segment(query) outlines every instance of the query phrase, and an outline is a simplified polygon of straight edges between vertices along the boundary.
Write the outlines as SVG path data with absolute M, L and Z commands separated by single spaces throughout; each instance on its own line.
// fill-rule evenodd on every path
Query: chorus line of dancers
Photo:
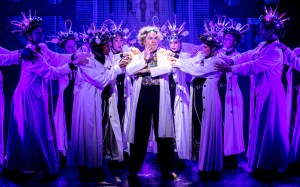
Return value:
M 102 166 L 104 157 L 116 162 L 129 161 L 128 180 L 136 180 L 144 162 L 147 151 L 152 150 L 158 155 L 161 178 L 174 181 L 179 175 L 173 171 L 176 163 L 193 159 L 193 131 L 197 130 L 199 134 L 199 146 L 197 151 L 198 168 L 201 179 L 218 179 L 223 167 L 227 164 L 238 167 L 237 155 L 247 151 L 248 169 L 259 174 L 263 174 L 296 169 L 300 161 L 300 112 L 292 109 L 292 69 L 300 70 L 299 47 L 292 50 L 278 40 L 288 18 L 275 10 L 265 7 L 265 15 L 260 16 L 260 35 L 263 41 L 254 49 L 239 53 L 236 49 L 244 34 L 249 28 L 249 24 L 243 25 L 225 16 L 218 15 L 204 22 L 204 32 L 198 36 L 202 43 L 201 47 L 194 45 L 185 45 L 183 38 L 189 34 L 185 29 L 185 22 L 180 25 L 169 21 L 160 27 L 154 25 L 141 27 L 135 40 L 130 29 L 109 19 L 104 21 L 101 27 L 92 24 L 88 27 L 83 27 L 83 32 L 73 32 L 71 20 L 65 20 L 65 30 L 43 42 L 42 19 L 29 11 L 28 17 L 22 12 L 23 20 L 10 22 L 18 29 L 12 31 L 19 33 L 28 41 L 24 49 L 12 51 L 0 48 L 0 66 L 7 66 L 18 63 L 21 67 L 20 78 L 12 99 L 11 110 L 8 127 L 7 144 L 4 144 L 4 95 L 2 85 L 2 77 L 0 73 L 0 138 L 0 160 L 2 167 L 2 176 L 17 179 L 28 176 L 36 172 L 41 172 L 46 179 L 55 179 L 59 174 L 60 167 L 73 166 L 78 168 L 80 181 L 91 181 L 100 182 L 105 180 L 105 172 Z M 238 79 L 247 77 L 249 78 L 250 101 L 244 98 Z M 249 134 L 248 147 L 244 143 L 244 118 L 249 115 Z M 52 85 L 57 79 L 59 94 L 55 105 L 53 104 Z M 51 51 L 47 46 L 47 42 L 54 43 L 63 50 L 64 54 Z M 288 85 L 286 90 L 282 82 L 284 65 L 291 67 L 286 74 Z M 243 109 L 247 101 L 250 106 L 249 114 Z M 140 44 L 142 51 L 133 45 L 136 40 Z M 161 45 L 162 41 L 167 42 L 166 46 Z M 194 127 L 198 123 L 198 128 Z

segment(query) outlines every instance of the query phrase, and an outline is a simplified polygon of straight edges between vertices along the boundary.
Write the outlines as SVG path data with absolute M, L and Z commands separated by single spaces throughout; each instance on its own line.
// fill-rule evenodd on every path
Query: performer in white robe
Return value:
M 72 72 L 72 73 L 65 76 L 56 80 L 52 84 L 58 83 L 58 96 L 54 111 L 55 115 L 54 117 L 55 123 L 55 129 L 57 146 L 59 153 L 60 167 L 66 167 L 66 157 L 69 145 L 71 129 L 72 108 L 73 104 L 73 92 L 76 72 Z M 51 40 L 46 42 L 56 43 L 58 47 L 62 49 L 65 54 L 77 54 L 77 41 L 79 40 L 77 32 L 72 31 L 72 22 L 69 20 L 65 20 L 65 31 L 60 31 L 57 36 L 51 36 Z M 70 24 L 68 29 L 68 23 Z
M 171 96 L 171 103 L 173 108 L 173 112 L 175 129 L 175 139 L 176 153 L 178 158 L 174 160 L 174 164 L 179 166 L 178 162 L 182 162 L 180 167 L 185 166 L 184 159 L 190 160 L 192 156 L 192 127 L 190 123 L 189 106 L 190 108 L 190 98 L 189 89 L 186 83 L 187 82 L 186 73 L 177 68 L 172 68 L 172 73 L 170 74 L 169 81 Z M 180 26 L 176 28 L 176 18 L 175 16 L 173 26 L 169 21 L 163 26 L 161 28 L 162 33 L 163 31 L 164 38 L 168 43 L 171 51 L 175 54 L 177 58 L 181 59 L 185 59 L 189 58 L 190 54 L 186 52 L 182 52 L 182 47 L 183 43 L 182 39 L 190 33 L 184 30 L 185 22 Z M 179 158 L 181 160 L 176 160 Z
M 243 131 L 244 117 L 244 113 L 243 96 L 238 84 L 238 76 L 234 75 L 230 72 L 225 73 L 226 75 L 226 93 L 224 101 L 224 108 L 223 108 L 225 116 L 224 119 L 224 167 L 238 167 L 238 161 L 236 155 L 245 151 Z M 225 50 L 222 50 L 226 56 L 232 57 L 239 54 L 236 49 L 241 39 L 244 32 L 248 30 L 249 26 L 248 24 L 243 26 L 239 23 L 236 23 L 230 18 L 223 30 L 224 34 L 223 39 L 223 46 Z
M 281 80 L 284 62 L 283 54 L 278 37 L 279 32 L 284 26 L 284 20 L 281 20 L 282 17 L 278 17 L 278 12 L 266 9 L 266 15 L 260 17 L 261 22 L 260 27 L 260 35 L 265 41 L 260 43 L 256 48 L 240 54 L 230 59 L 226 57 L 221 57 L 229 64 L 233 63 L 238 65 L 229 66 L 224 64 L 222 64 L 215 66 L 220 70 L 231 71 L 233 74 L 254 75 L 255 82 L 254 115 L 253 124 L 249 131 L 248 162 L 248 166 L 251 170 L 255 170 L 259 177 L 265 176 L 270 172 L 276 171 L 280 169 L 286 169 L 288 165 L 289 143 L 289 126 L 287 118 L 287 112 L 285 91 Z
M 290 135 L 291 144 L 289 156 L 289 166 L 287 170 L 287 172 L 293 174 L 298 174 L 299 172 L 300 158 L 300 132 L 299 134 L 300 128 L 300 95 L 298 89 L 299 91 L 299 85 L 298 85 L 293 82 L 296 78 L 293 78 L 295 70 L 296 71 L 300 71 L 300 48 L 298 47 L 292 50 L 291 49 L 284 46 L 284 54 L 286 62 L 287 65 L 291 65 L 287 73 L 288 86 L 287 93 L 288 116 L 288 121 L 290 121 L 291 128 L 289 129 L 291 130 Z M 298 96 L 293 94 L 298 93 Z
M 295 125 L 293 129 L 292 130 L 292 139 L 290 152 L 289 156 L 289 160 L 290 164 L 289 168 L 294 168 L 294 172 L 298 172 L 299 174 L 300 158 L 300 99 L 299 88 L 299 84 L 298 86 L 298 90 L 297 101 L 298 102 L 294 103 L 297 107 L 295 117 Z M 294 52 L 297 56 L 299 61 L 300 55 L 300 48 L 298 47 L 293 50 Z M 299 69 L 298 70 L 299 72 Z
M 185 60 L 182 59 L 176 60 L 175 67 L 179 67 L 182 71 L 194 76 L 207 78 L 203 86 L 203 111 L 201 131 L 198 167 L 201 179 L 207 179 L 210 177 L 216 180 L 219 176 L 219 172 L 222 168 L 222 110 L 221 103 L 218 91 L 218 81 L 222 73 L 217 71 L 214 68 L 214 64 L 224 62 L 224 61 L 216 56 L 219 50 L 222 46 L 222 35 L 221 31 L 217 32 L 215 28 L 217 25 L 210 20 L 209 29 L 205 23 L 206 32 L 199 36 L 203 44 L 203 55 L 199 53 L 196 57 Z M 200 60 L 199 64 L 193 63 Z
M 123 156 L 123 152 L 127 147 L 127 142 L 124 131 L 124 123 L 125 101 L 124 92 L 126 87 L 132 88 L 132 83 L 125 80 L 127 79 L 124 70 L 122 74 L 118 75 L 116 80 L 112 81 L 109 86 L 108 84 L 109 89 L 107 93 L 108 95 L 103 97 L 107 97 L 105 103 L 107 112 L 104 115 L 110 116 L 104 122 L 106 129 L 104 140 L 105 146 L 105 156 L 111 160 L 110 163 L 112 167 L 119 165 L 116 163 L 124 160 Z M 125 52 L 130 51 L 130 48 L 126 45 L 129 39 L 131 33 L 128 28 L 122 28 L 123 21 L 117 26 L 114 21 L 108 19 L 104 21 L 103 25 L 106 25 L 109 29 L 109 38 L 110 36 L 109 44 L 111 49 L 107 57 L 110 60 L 106 60 L 104 66 L 109 69 L 118 63 L 126 54 Z
M 4 117 L 5 101 L 3 89 L 3 80 L 2 75 L 0 70 L 0 166 L 2 166 L 4 157 L 5 156 L 4 149 L 5 151 L 4 134 Z M 15 64 L 19 64 L 19 60 L 20 54 L 17 52 L 19 51 L 10 51 L 1 47 L 0 48 L 0 66 L 7 66 Z
M 79 176 L 81 181 L 87 181 L 91 180 L 92 174 L 91 172 L 94 171 L 94 180 L 98 182 L 105 180 L 105 174 L 102 168 L 103 152 L 102 112 L 102 99 L 101 95 L 106 85 L 110 84 L 111 82 L 115 80 L 118 74 L 122 73 L 121 67 L 123 67 L 132 59 L 127 59 L 127 61 L 122 60 L 117 64 L 108 69 L 104 66 L 106 58 L 104 57 L 109 53 L 108 36 L 104 33 L 93 31 L 94 35 L 90 40 L 92 52 L 96 56 L 89 58 L 89 63 L 85 66 L 80 67 L 77 74 L 74 91 L 74 100 L 72 120 L 72 130 L 69 154 L 68 165 L 77 166 L 79 170 Z
M 24 16 L 23 24 L 16 25 L 21 27 L 23 36 L 27 39 L 28 44 L 21 54 L 23 58 L 22 63 L 20 80 L 14 93 L 12 101 L 12 110 L 9 127 L 8 134 L 7 150 L 4 162 L 4 171 L 16 171 L 20 172 L 33 171 L 42 171 L 45 177 L 54 177 L 58 175 L 59 163 L 55 138 L 53 114 L 51 96 L 51 88 L 50 79 L 54 79 L 69 74 L 72 70 L 76 68 L 74 64 L 81 63 L 86 63 L 88 59 L 82 60 L 81 54 L 73 55 L 60 55 L 49 50 L 45 44 L 41 43 L 42 39 L 41 18 L 35 16 L 31 17 L 31 14 L 29 20 Z M 65 64 L 57 68 L 53 66 L 59 66 L 63 61 Z M 78 59 L 71 63 L 76 57 Z M 13 178 L 15 173 L 11 173 Z M 70 62 L 69 64 L 65 62 Z

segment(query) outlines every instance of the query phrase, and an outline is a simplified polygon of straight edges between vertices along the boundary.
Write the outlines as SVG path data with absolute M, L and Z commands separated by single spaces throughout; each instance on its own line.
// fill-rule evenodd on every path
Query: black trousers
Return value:
M 223 72 L 218 82 L 218 90 L 220 97 L 222 108 L 222 119 L 225 119 L 225 99 L 227 86 L 227 82 L 226 73 Z
M 120 74 L 122 75 L 118 75 L 117 80 L 118 97 L 118 109 L 119 117 L 121 125 L 121 129 L 123 129 L 123 122 L 124 124 L 123 120 L 125 111 L 125 106 L 124 89 L 124 84 L 125 74 Z
M 130 162 L 129 169 L 131 173 L 138 173 L 142 167 L 146 155 L 148 143 L 151 127 L 151 121 L 153 120 L 154 129 L 155 137 L 157 142 L 158 150 L 158 154 L 161 174 L 169 173 L 171 169 L 171 159 L 173 151 L 172 142 L 174 138 L 158 138 L 158 128 L 159 110 L 159 106 L 160 86 L 144 86 L 142 85 L 137 106 L 136 115 L 134 144 L 130 144 Z
M 202 94 L 204 82 L 207 80 L 204 78 L 203 78 L 198 77 L 193 80 L 193 85 L 194 89 L 193 90 L 192 109 L 192 130 L 193 128 L 192 135 L 192 155 L 194 160 L 198 160 L 199 154 L 200 143 L 201 125 L 202 121 L 203 105 L 203 101 Z
M 72 117 L 73 103 L 74 97 L 73 93 L 75 81 L 75 79 L 71 79 L 70 81 L 69 79 L 69 83 L 68 85 L 64 91 L 64 104 L 65 112 L 66 124 L 67 132 L 68 142 L 70 142 L 71 135 L 72 121 Z

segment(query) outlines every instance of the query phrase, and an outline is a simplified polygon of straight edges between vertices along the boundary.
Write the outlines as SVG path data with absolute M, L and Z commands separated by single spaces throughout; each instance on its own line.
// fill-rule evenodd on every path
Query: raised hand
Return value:
M 140 76 L 139 75 L 149 74 L 150 73 L 150 69 L 147 65 L 146 67 L 134 73 L 134 75 Z
M 131 52 L 123 52 L 121 56 L 122 59 L 127 59 L 125 60 L 130 59 L 131 60 L 134 54 Z
M 169 60 L 169 64 L 173 67 L 174 67 L 176 62 L 176 58 L 172 56 L 168 56 L 167 59 Z
M 144 59 L 148 61 L 152 56 L 151 51 L 152 53 L 152 49 L 151 46 L 146 46 L 144 52 Z
M 214 69 L 218 71 L 225 72 L 231 72 L 232 70 L 231 71 L 231 66 L 229 64 L 223 63 L 217 63 L 214 65 Z
M 225 61 L 228 65 L 229 63 L 229 65 L 234 63 L 232 59 L 224 54 L 225 53 L 220 53 L 216 56 L 218 57 Z
M 134 47 L 133 48 L 132 46 L 131 51 L 134 55 L 140 54 L 141 53 L 139 49 Z
M 74 60 L 78 59 L 79 58 L 88 58 L 92 56 L 92 54 L 84 52 L 79 52 L 81 53 L 76 53 L 74 56 Z
M 125 56 L 127 57 L 123 57 L 119 62 L 120 69 L 121 68 L 122 68 L 126 66 L 131 62 L 132 58 L 131 56 Z
M 159 54 L 162 54 L 168 56 L 173 56 L 176 54 L 171 51 L 163 48 L 160 48 L 158 51 Z
M 20 51 L 21 54 L 21 58 L 25 60 L 32 61 L 34 63 L 35 60 L 36 62 L 39 58 L 38 54 L 31 49 L 29 48 L 25 48 Z
M 79 57 L 81 58 L 78 58 L 75 60 L 73 62 L 74 65 L 84 65 L 89 63 L 89 60 L 88 59 L 84 57 Z

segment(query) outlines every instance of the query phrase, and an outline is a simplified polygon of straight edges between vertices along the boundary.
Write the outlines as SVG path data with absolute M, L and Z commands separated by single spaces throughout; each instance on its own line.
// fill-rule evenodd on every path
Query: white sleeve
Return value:
M 96 69 L 93 65 L 93 61 L 92 63 L 90 59 L 88 64 L 84 65 L 79 67 L 81 73 L 89 83 L 99 88 L 103 88 L 109 84 L 115 79 L 116 79 L 117 75 L 121 73 L 121 69 L 120 69 L 119 65 L 117 65 L 113 66 L 110 70 L 103 67 L 104 69 L 104 71 L 100 71 Z
M 143 57 L 143 54 L 138 54 L 140 55 L 134 55 L 132 60 L 131 63 L 129 63 L 126 67 L 126 71 L 129 76 L 131 76 L 138 71 L 146 67 L 147 65 L 147 63 L 145 61 Z
M 278 64 L 282 63 L 281 53 L 282 52 L 277 49 L 272 49 L 265 53 L 265 54 L 254 60 L 253 60 L 243 63 L 231 66 L 232 72 L 235 74 L 247 75 L 256 74 L 260 73 L 268 69 L 271 69 L 277 66 L 278 66 Z

